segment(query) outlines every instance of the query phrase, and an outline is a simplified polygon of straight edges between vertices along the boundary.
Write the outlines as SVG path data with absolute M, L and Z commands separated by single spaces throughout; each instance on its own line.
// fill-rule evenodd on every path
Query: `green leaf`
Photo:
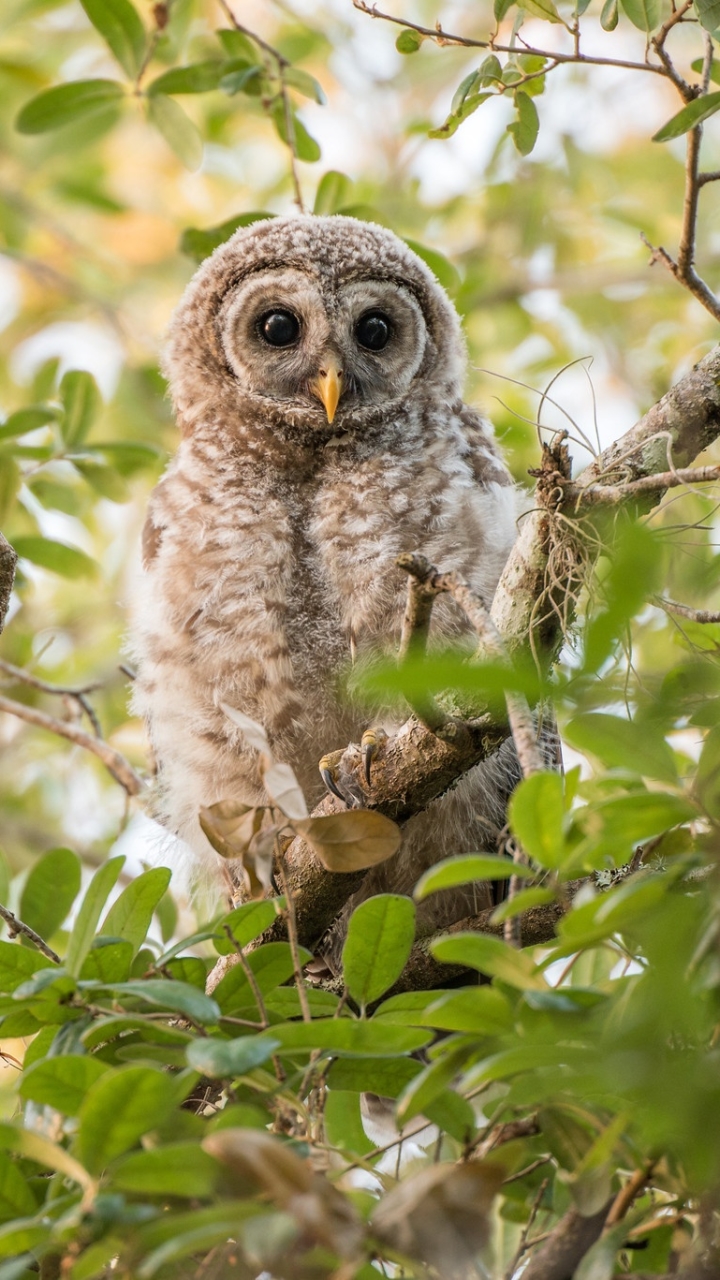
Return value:
M 208 1198 L 213 1195 L 219 1174 L 218 1163 L 195 1142 L 176 1142 L 152 1149 L 130 1154 L 117 1162 L 110 1175 L 111 1183 L 114 1188 L 153 1197 L 168 1196 Z
M 415 909 L 411 900 L 403 895 L 382 894 L 373 897 L 359 905 L 352 914 L 342 955 L 344 981 L 352 998 L 363 1008 L 379 998 L 401 975 L 413 945 L 415 933 Z
M 619 855 L 638 842 L 660 834 L 697 816 L 697 812 L 690 802 L 679 796 L 657 792 L 641 792 L 595 803 L 575 811 L 574 820 L 578 827 L 586 836 L 587 841 L 605 847 L 616 847 Z
M 662 0 L 620 0 L 623 9 L 633 25 L 643 32 L 653 31 L 662 22 L 663 10 Z
M 124 96 L 122 85 L 115 81 L 100 79 L 76 81 L 54 87 L 40 94 L 26 103 L 16 119 L 15 126 L 20 133 L 32 135 L 54 130 L 82 118 L 119 104 Z
M 507 132 L 511 134 L 515 147 L 522 156 L 529 155 L 534 148 L 539 130 L 539 119 L 537 110 L 531 96 L 527 93 L 520 90 L 515 92 L 514 97 L 517 114 L 517 119 L 507 126 Z
M 69 973 L 75 977 L 79 975 L 83 962 L 92 945 L 101 912 L 107 898 L 115 884 L 125 861 L 123 856 L 112 858 L 98 869 L 87 889 L 68 943 L 65 960 L 65 965 Z
M 261 64 L 255 61 L 250 64 L 239 62 L 234 63 L 234 70 L 223 75 L 220 82 L 220 88 L 231 97 L 241 91 L 252 97 L 260 96 L 266 83 L 266 68 Z
M 462 122 L 475 112 L 486 100 L 497 95 L 487 92 L 482 93 L 470 94 L 464 98 L 462 104 L 458 110 L 450 114 L 442 125 L 437 128 L 428 131 L 428 137 L 443 140 L 453 136 Z
M 449 1086 L 468 1058 L 474 1051 L 474 1047 L 466 1043 L 450 1049 L 428 1064 L 423 1069 L 405 1088 L 399 1098 L 396 1111 L 398 1121 L 402 1127 L 412 1118 L 423 1113 L 427 1114 L 427 1107 L 441 1094 L 449 1094 Z M 465 1103 L 465 1108 L 459 1141 L 466 1142 L 475 1128 L 475 1119 L 469 1104 Z
M 708 95 L 704 95 L 691 101 L 674 116 L 654 135 L 652 141 L 661 142 L 673 139 L 682 135 L 720 110 L 720 91 Z
M 141 999 L 152 1005 L 177 1012 L 196 1022 L 212 1025 L 216 1023 L 220 1016 L 220 1008 L 218 1002 L 188 983 L 164 979 L 145 979 L 113 985 L 112 989 L 116 998 L 122 1000 L 123 996 Z
M 614 31 L 618 24 L 619 16 L 618 0 L 605 0 L 601 13 L 600 20 L 602 29 L 608 32 Z
M 133 79 L 138 75 L 144 59 L 146 44 L 146 35 L 141 19 L 130 0 L 81 0 L 82 5 L 90 21 L 104 39 L 117 60 L 129 77 Z
M 147 103 L 148 118 L 156 127 L 177 157 L 186 168 L 194 172 L 201 166 L 203 155 L 203 143 L 202 138 L 195 124 L 175 101 L 164 93 L 157 92 L 148 98 Z
M 81 550 L 63 543 L 34 535 L 29 535 L 13 539 L 13 544 L 19 557 L 26 559 L 38 566 L 56 573 L 63 577 L 71 579 L 97 576 L 98 564 Z
M 352 197 L 353 184 L 351 179 L 339 171 L 330 170 L 323 176 L 318 186 L 313 211 L 317 215 L 323 215 L 334 214 L 347 205 Z
M 134 953 L 133 947 L 130 942 L 97 937 L 83 963 L 80 973 L 81 981 L 109 985 L 127 980 L 130 974 Z
M 483 1036 L 502 1034 L 510 1030 L 513 1023 L 512 1008 L 503 993 L 491 986 L 467 987 L 451 993 L 431 1003 L 425 1013 L 424 1024 L 448 1031 L 466 1031 Z
M 315 139 L 310 135 L 302 122 L 295 113 L 291 111 L 291 121 L 293 133 L 293 143 L 291 148 L 299 160 L 310 163 L 318 161 L 321 157 L 321 148 Z M 272 117 L 278 134 L 285 144 L 290 146 L 285 110 L 281 101 L 273 110 Z
M 417 52 L 421 46 L 425 37 L 420 33 L 411 29 L 405 29 L 401 31 L 396 40 L 396 48 L 401 54 L 408 55 Z
M 80 890 L 81 882 L 81 867 L 77 855 L 69 849 L 59 848 L 47 853 L 32 867 L 22 893 L 19 910 L 20 918 L 45 939 L 50 939 L 63 922 Z
M 38 429 L 56 420 L 59 412 L 55 406 L 30 406 L 16 411 L 8 416 L 0 427 L 0 440 L 19 437 Z
M 200 262 L 231 237 L 234 232 L 241 227 L 252 225 L 255 222 L 274 217 L 274 214 L 264 211 L 258 211 L 239 215 L 216 226 L 203 230 L 196 228 L 188 228 L 182 234 L 179 247 L 182 252 Z
M 121 938 L 130 942 L 135 953 L 144 941 L 157 905 L 168 888 L 172 874 L 169 868 L 157 867 L 144 872 L 125 888 L 108 912 L 103 922 L 100 932 L 105 935 Z
M 554 869 L 562 865 L 565 855 L 565 844 L 563 832 L 564 807 L 562 778 L 556 773 L 542 772 L 530 776 L 522 781 L 511 798 L 508 813 L 512 829 L 529 855 L 542 867 Z
M 76 1147 L 77 1156 L 91 1173 L 99 1175 L 110 1161 L 123 1154 L 137 1142 L 142 1135 L 154 1129 L 171 1115 L 178 1103 L 177 1089 L 178 1078 L 170 1082 L 166 1072 L 145 1066 L 132 1065 L 106 1072 L 87 1092 L 80 1110 Z M 186 1083 L 188 1090 L 193 1083 L 188 1076 Z
M 49 968 L 56 972 L 57 968 L 51 961 L 38 952 L 21 946 L 19 942 L 0 941 L 0 994 L 13 993 L 18 987 L 40 970 Z
M 495 977 L 512 986 L 524 990 L 545 990 L 547 985 L 542 975 L 537 972 L 534 962 L 528 953 L 518 950 L 491 936 L 471 933 L 459 933 L 441 938 L 431 944 L 432 954 L 442 962 L 461 965 L 478 970 L 486 975 Z
M 515 894 L 513 898 L 501 903 L 494 911 L 492 917 L 492 924 L 498 924 L 522 914 L 534 907 L 546 904 L 554 900 L 555 896 L 553 890 L 540 887 L 532 887 Z
M 147 90 L 148 97 L 159 93 L 167 95 L 203 93 L 217 88 L 226 68 L 226 64 L 219 60 L 211 60 L 174 68 L 162 74 L 150 83 Z
M 64 1054 L 59 1056 L 49 1057 L 37 1062 L 23 1073 L 19 1090 L 21 1097 L 52 1107 L 68 1117 L 77 1115 L 88 1091 L 109 1069 L 107 1065 L 91 1055 Z
M 340 1055 L 380 1057 L 412 1052 L 422 1047 L 432 1039 L 432 1033 L 417 1029 L 377 1023 L 373 1020 L 356 1021 L 343 1018 L 319 1018 L 307 1023 L 295 1022 L 276 1024 L 267 1032 L 261 1033 L 261 1037 L 279 1042 L 279 1052 L 308 1051 L 316 1050 Z
M 129 500 L 130 492 L 128 487 L 122 478 L 113 468 L 94 458 L 82 457 L 75 455 L 68 455 L 76 469 L 93 489 L 101 496 L 118 503 L 123 503 Z
M 710 78 L 711 82 L 720 84 L 720 65 L 717 61 L 713 61 L 710 71 Z M 692 70 L 699 74 L 703 73 L 704 67 L 704 59 L 695 59 L 691 64 Z M 717 9 L 717 22 L 716 26 L 720 28 L 720 0 L 711 0 L 711 4 Z M 696 0 L 696 6 L 699 12 L 699 7 Z
M 218 922 L 213 937 L 215 948 L 219 955 L 229 955 L 234 949 L 224 929 L 229 928 L 237 943 L 242 947 L 253 941 L 272 925 L 279 913 L 283 909 L 284 899 L 278 898 L 247 902 L 241 905 Z
M 349 1152 L 353 1158 L 367 1154 L 374 1149 L 374 1143 L 368 1138 L 363 1126 L 359 1094 L 354 1092 L 329 1089 L 326 1094 L 323 1116 L 326 1141 L 331 1146 Z
M 525 11 L 533 16 L 546 20 L 552 23 L 562 22 L 562 20 L 553 0 L 523 0 L 522 7 Z
M 585 753 L 594 755 L 604 764 L 614 768 L 621 768 L 642 776 L 671 783 L 677 782 L 677 769 L 673 752 L 659 731 L 653 726 L 602 713 L 593 712 L 575 716 L 565 727 L 563 735 L 572 746 Z
M 442 254 L 414 240 L 405 238 L 405 242 L 412 251 L 425 262 L 443 287 L 451 296 L 456 293 L 461 283 L 460 274 L 453 264 Z
M 265 995 L 286 982 L 293 976 L 294 966 L 290 945 L 286 942 L 271 942 L 262 945 L 247 956 L 249 966 L 253 972 L 261 994 Z M 215 989 L 214 997 L 224 1014 L 232 1014 L 241 1008 L 253 1005 L 254 1000 L 251 988 L 240 965 L 235 965 L 225 975 Z M 311 953 L 301 947 L 300 955 L 303 965 L 311 958 Z
M 14 503 L 22 482 L 22 477 L 20 469 L 9 451 L 2 450 L 0 454 L 0 523 L 4 523 Z
M 415 887 L 413 896 L 418 903 L 434 892 L 481 880 L 505 880 L 514 875 L 532 877 L 534 873 L 531 868 L 514 864 L 511 859 L 487 854 L 466 854 L 450 857 L 436 864 L 423 874 Z
M 280 1046 L 280 1042 L 269 1039 L 261 1039 L 256 1035 L 242 1037 L 232 1040 L 222 1040 L 208 1037 L 194 1040 L 187 1048 L 186 1053 L 188 1064 L 205 1076 L 213 1078 L 230 1078 L 243 1075 L 267 1061 Z
M 397 1097 L 405 1087 L 422 1069 L 421 1064 L 413 1059 L 389 1056 L 385 1058 L 364 1057 L 360 1059 L 346 1058 L 338 1058 L 333 1063 L 327 1077 L 330 1088 L 345 1091 L 361 1092 L 370 1091 L 382 1097 Z
M 13 1160 L 4 1152 L 0 1152 L 0 1218 L 2 1222 L 33 1215 L 38 1207 L 29 1185 L 28 1180 L 19 1167 L 17 1162 Z
M 242 33 L 232 29 L 219 29 L 216 34 L 225 54 L 230 58 L 237 59 L 244 59 L 253 63 L 257 57 L 258 49 L 251 39 Z
M 291 86 L 304 96 L 314 101 L 321 106 L 328 102 L 324 91 L 318 81 L 306 71 L 295 67 L 290 67 L 285 70 L 283 77 L 285 84 Z
M 707 31 L 714 33 L 720 29 L 720 0 L 695 0 L 695 7 L 700 25 Z M 717 74 L 711 78 L 717 79 Z M 693 63 L 693 70 L 697 69 Z

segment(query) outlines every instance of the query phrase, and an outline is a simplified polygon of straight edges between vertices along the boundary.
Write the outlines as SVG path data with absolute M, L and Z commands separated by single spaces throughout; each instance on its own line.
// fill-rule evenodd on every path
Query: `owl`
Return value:
M 182 437 L 177 454 L 152 495 L 142 540 L 144 574 L 134 600 L 135 707 L 146 719 L 159 770 L 159 816 L 201 863 L 220 865 L 197 820 L 200 808 L 229 797 L 251 804 L 266 802 L 257 754 L 220 708 L 226 702 L 262 724 L 277 758 L 292 765 L 311 807 L 324 793 L 317 760 L 359 738 L 370 712 L 342 692 L 349 663 L 397 648 L 408 582 L 395 563 L 401 552 L 420 550 L 442 570 L 458 570 L 488 604 L 515 536 L 516 492 L 487 423 L 461 399 L 465 352 L 458 315 L 430 269 L 398 237 L 383 227 L 338 215 L 277 217 L 239 230 L 205 261 L 190 283 L 172 319 L 164 364 Z M 423 869 L 446 855 L 492 847 L 507 796 L 518 777 L 516 762 L 509 748 L 405 825 L 400 852 L 370 873 L 353 902 L 381 890 L 409 893 Z M 421 907 L 420 927 L 425 930 L 490 903 L 487 884 L 466 893 L 437 895 Z M 434 609 L 430 640 L 437 645 L 462 640 L 469 625 L 448 597 Z M 342 921 L 327 948 L 336 966 L 343 933 Z

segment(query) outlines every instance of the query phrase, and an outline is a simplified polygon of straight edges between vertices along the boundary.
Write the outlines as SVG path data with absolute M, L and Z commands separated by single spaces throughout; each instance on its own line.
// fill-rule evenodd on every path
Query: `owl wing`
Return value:
M 469 466 L 478 486 L 485 487 L 492 483 L 507 486 L 513 483 L 512 478 L 502 459 L 490 425 L 476 410 L 462 403 L 458 416 L 461 431 L 465 441 L 464 459 Z

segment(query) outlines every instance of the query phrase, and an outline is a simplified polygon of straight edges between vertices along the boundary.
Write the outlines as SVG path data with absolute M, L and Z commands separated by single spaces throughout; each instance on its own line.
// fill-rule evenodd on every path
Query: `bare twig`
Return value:
M 473 1159 L 483 1160 L 496 1148 L 509 1142 L 525 1137 L 532 1137 L 540 1133 L 540 1127 L 535 1115 L 520 1119 L 496 1124 L 481 1138 L 475 1140 L 470 1150 Z
M 629 1179 L 617 1194 L 612 1204 L 606 1219 L 604 1230 L 607 1231 L 623 1219 L 637 1197 L 643 1190 L 652 1174 L 656 1161 L 648 1161 L 642 1168 L 635 1170 Z
M 64 738 L 88 750 L 100 759 L 105 767 L 130 796 L 138 795 L 142 790 L 144 785 L 142 780 L 123 756 L 104 741 L 89 734 L 70 723 L 58 720 L 36 709 L 10 699 L 0 696 L 0 710 Z
M 294 975 L 303 1021 L 311 1022 L 311 1012 L 300 959 L 298 934 L 293 895 L 284 855 L 280 851 L 278 842 L 276 841 L 277 852 L 276 861 L 281 881 L 281 886 L 286 902 L 287 933 L 293 962 Z
M 683 617 L 700 624 L 707 624 L 720 623 L 720 611 L 699 610 L 671 600 L 656 596 L 653 602 L 669 614 Z
M 505 1280 L 512 1280 L 522 1257 L 529 1247 L 528 1236 L 536 1218 L 544 1195 L 550 1180 L 546 1177 L 541 1183 L 533 1200 L 527 1220 L 522 1229 L 516 1251 L 512 1260 L 505 1273 Z
M 0 917 L 7 924 L 9 936 L 14 939 L 19 933 L 28 938 L 39 951 L 56 964 L 61 964 L 60 958 L 54 951 L 34 930 L 16 917 L 12 912 L 0 903 Z
M 652 475 L 647 475 L 635 480 L 620 484 L 607 485 L 592 484 L 585 486 L 578 482 L 569 482 L 565 484 L 563 493 L 564 503 L 576 503 L 581 506 L 608 505 L 617 505 L 629 502 L 636 496 L 648 494 L 658 494 L 667 489 L 684 485 L 711 483 L 720 480 L 720 466 L 709 465 L 701 467 L 687 467 Z
M 67 697 L 77 702 L 92 724 L 96 737 L 101 738 L 102 734 L 100 723 L 95 712 L 86 695 L 102 687 L 100 682 L 93 682 L 80 688 L 61 686 L 42 680 L 23 668 L 18 667 L 0 658 L 0 670 L 10 676 L 13 682 L 21 683 L 56 696 Z
M 265 1030 L 269 1025 L 269 1018 L 262 994 L 255 975 L 245 955 L 243 948 L 234 935 L 230 926 L 224 922 L 223 929 L 226 934 L 245 976 L 254 998 L 262 1024 L 261 1030 Z

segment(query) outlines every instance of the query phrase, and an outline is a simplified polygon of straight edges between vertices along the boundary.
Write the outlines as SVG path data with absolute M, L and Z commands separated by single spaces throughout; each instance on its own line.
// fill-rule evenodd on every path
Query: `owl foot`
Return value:
M 340 749 L 323 756 L 319 763 L 319 771 L 324 784 L 329 792 L 338 798 L 348 807 L 352 807 L 347 798 L 339 788 L 339 765 L 344 753 L 344 749 Z
M 342 801 L 348 809 L 366 807 L 366 798 L 361 777 L 362 759 L 360 750 L 356 744 L 352 744 L 345 748 L 326 754 L 319 763 L 320 774 L 328 791 Z
M 364 776 L 368 786 L 372 786 L 371 775 L 372 763 L 382 751 L 387 741 L 388 735 L 382 727 L 371 727 L 363 733 L 361 741 L 361 753 Z

